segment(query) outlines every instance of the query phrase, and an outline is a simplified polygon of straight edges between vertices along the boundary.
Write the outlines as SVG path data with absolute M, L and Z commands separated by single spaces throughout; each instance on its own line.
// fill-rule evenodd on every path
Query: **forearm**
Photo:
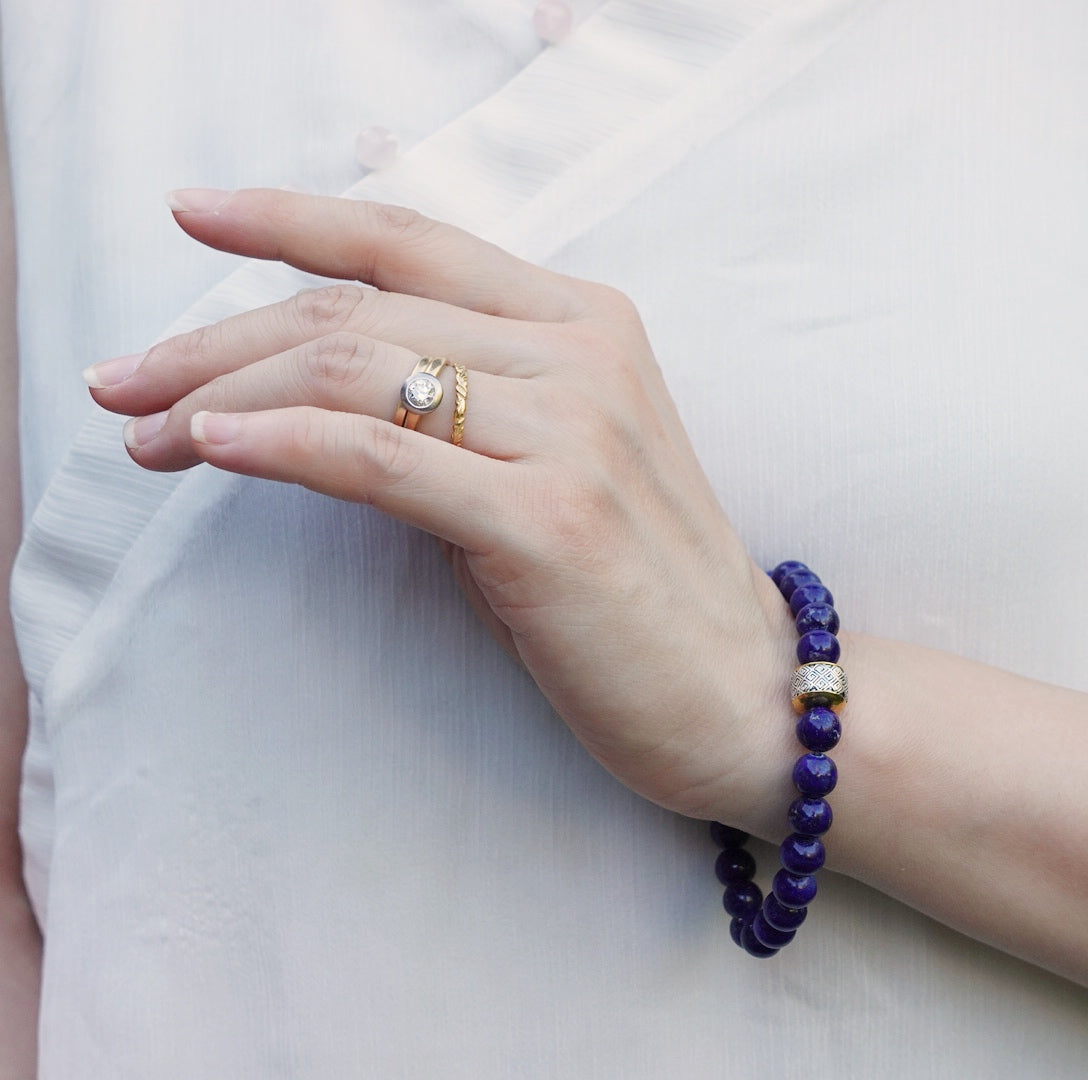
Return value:
M 851 681 L 851 700 L 844 715 L 844 738 L 834 754 L 842 779 L 832 798 L 836 820 L 828 841 L 829 865 L 896 897 L 953 928 L 1084 984 L 1088 984 L 1088 863 L 1083 826 L 1088 803 L 1083 777 L 1088 768 L 1088 694 L 1043 684 L 951 655 L 861 635 L 843 637 L 843 664 Z

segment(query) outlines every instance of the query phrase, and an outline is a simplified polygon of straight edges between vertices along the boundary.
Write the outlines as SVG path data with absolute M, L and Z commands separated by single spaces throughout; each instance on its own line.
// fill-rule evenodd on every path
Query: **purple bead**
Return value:
M 788 819 L 796 832 L 810 836 L 822 835 L 830 829 L 832 822 L 832 813 L 830 805 L 824 800 L 803 797 L 793 802 L 788 811 Z
M 733 848 L 742 847 L 749 839 L 749 834 L 740 830 L 715 821 L 710 824 L 711 837 L 714 843 L 721 848 Z
M 773 894 L 785 906 L 795 908 L 806 907 L 814 898 L 817 891 L 817 881 L 814 876 L 794 875 L 783 869 L 776 874 L 773 883 Z
M 834 608 L 828 603 L 811 603 L 797 611 L 795 625 L 799 635 L 803 635 L 813 630 L 826 630 L 833 634 L 837 634 L 840 624 L 838 615 Z
M 795 560 L 788 560 L 781 563 L 768 573 L 775 585 L 779 587 L 782 580 L 786 575 L 796 570 L 806 570 L 810 569 L 802 562 Z
M 808 751 L 823 752 L 834 748 L 838 743 L 841 736 L 841 726 L 837 716 L 830 708 L 820 706 L 810 709 L 802 714 L 797 724 L 796 731 L 798 740 Z
M 753 876 L 756 869 L 755 860 L 751 853 L 742 848 L 722 850 L 716 861 L 715 871 L 719 881 L 723 886 L 750 880 Z
M 819 602 L 834 605 L 834 598 L 830 591 L 822 583 L 818 582 L 802 584 L 795 588 L 789 600 L 791 611 L 795 617 L 802 608 L 810 604 Z
M 766 897 L 761 912 L 765 922 L 781 930 L 796 930 L 804 921 L 807 914 L 807 907 L 796 908 L 783 905 L 773 893 Z
M 819 577 L 813 572 L 806 568 L 791 571 L 782 577 L 778 584 L 781 595 L 789 602 L 795 590 L 802 585 L 813 584 L 821 584 Z
M 752 923 L 748 922 L 741 931 L 741 945 L 750 955 L 761 958 L 771 957 L 777 954 L 778 949 L 763 945 L 754 935 Z
M 741 935 L 746 922 L 743 918 L 735 917 L 731 919 L 729 927 L 731 937 L 736 945 L 743 948 Z
M 775 927 L 767 922 L 762 913 L 757 913 L 752 922 L 752 933 L 756 940 L 766 947 L 778 950 L 789 944 L 796 935 L 796 930 L 783 930 Z
M 826 854 L 823 843 L 815 837 L 794 833 L 783 842 L 780 848 L 780 855 L 782 866 L 792 874 L 799 875 L 813 875 L 824 866 Z
M 824 630 L 812 630 L 802 636 L 797 645 L 796 654 L 798 659 L 801 664 L 816 662 L 836 663 L 840 656 L 840 645 L 836 636 L 828 631 Z
M 825 755 L 809 753 L 800 757 L 795 764 L 793 772 L 793 783 L 801 794 L 810 797 L 821 797 L 833 790 L 837 782 L 837 769 L 833 760 Z
M 763 897 L 760 888 L 751 881 L 743 881 L 729 884 L 726 888 L 723 897 L 723 905 L 728 913 L 735 918 L 743 918 L 750 919 L 761 906 Z

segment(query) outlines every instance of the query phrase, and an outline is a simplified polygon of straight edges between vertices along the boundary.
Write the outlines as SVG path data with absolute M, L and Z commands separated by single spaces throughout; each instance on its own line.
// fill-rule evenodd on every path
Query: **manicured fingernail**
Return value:
M 164 427 L 168 414 L 168 410 L 159 413 L 131 419 L 124 424 L 123 435 L 126 446 L 132 450 L 140 449 L 153 439 Z
M 137 369 L 147 355 L 147 351 L 107 360 L 88 367 L 82 372 L 82 376 L 90 388 L 105 388 L 118 385 L 130 377 Z
M 236 414 L 220 414 L 204 411 L 194 414 L 191 420 L 191 437 L 196 441 L 208 444 L 224 444 L 233 441 L 240 435 L 242 428 L 242 417 Z
M 173 190 L 165 196 L 168 207 L 174 212 L 182 212 L 205 213 L 216 211 L 231 198 L 234 192 L 218 189 L 194 188 Z

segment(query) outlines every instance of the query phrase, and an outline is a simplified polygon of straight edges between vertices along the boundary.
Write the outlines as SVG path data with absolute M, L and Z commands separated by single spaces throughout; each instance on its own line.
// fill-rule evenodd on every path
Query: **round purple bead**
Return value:
M 825 630 L 836 635 L 840 626 L 839 618 L 837 613 L 830 603 L 817 603 L 808 604 L 797 612 L 795 623 L 798 634 L 803 635 L 813 630 Z
M 801 696 L 807 707 L 797 722 L 797 737 L 808 752 L 796 761 L 792 776 L 800 797 L 789 806 L 788 817 L 794 831 L 780 846 L 781 869 L 775 876 L 771 894 L 765 898 L 751 879 L 755 871 L 755 860 L 743 847 L 749 835 L 718 822 L 711 823 L 712 837 L 722 850 L 716 861 L 716 874 L 725 887 L 723 905 L 732 918 L 729 931 L 734 941 L 754 957 L 770 957 L 792 940 L 807 914 L 807 906 L 817 893 L 816 873 L 823 867 L 827 852 L 819 837 L 832 826 L 832 809 L 823 797 L 836 788 L 837 768 L 825 752 L 837 745 L 842 734 L 839 719 L 831 706 L 846 696 L 829 692 Z M 832 594 L 809 567 L 795 559 L 781 563 L 768 573 L 793 612 L 799 637 L 796 653 L 801 664 L 836 664 L 840 656 L 839 621 Z
M 791 571 L 782 577 L 779 583 L 779 590 L 788 603 L 795 590 L 802 585 L 815 584 L 822 584 L 817 574 L 806 568 Z
M 810 836 L 822 835 L 830 829 L 832 822 L 832 813 L 830 805 L 824 800 L 803 797 L 793 802 L 788 811 L 788 819 L 796 832 Z
M 748 833 L 721 823 L 714 820 L 710 825 L 711 838 L 716 845 L 722 848 L 731 848 L 742 847 L 750 838 Z
M 788 574 L 796 570 L 810 570 L 805 563 L 795 560 L 787 560 L 777 565 L 769 574 L 776 587 L 780 587 L 782 579 Z
M 757 913 L 752 922 L 752 934 L 764 946 L 778 950 L 791 942 L 796 935 L 796 930 L 782 930 L 773 926 L 766 921 L 762 913 Z
M 817 879 L 813 876 L 795 875 L 784 869 L 776 874 L 773 883 L 773 894 L 785 906 L 795 908 L 807 906 L 815 897 L 817 890 Z
M 761 958 L 766 958 L 777 954 L 778 949 L 764 945 L 754 935 L 752 923 L 748 921 L 741 931 L 741 945 L 750 955 Z
M 804 606 L 818 602 L 834 605 L 834 598 L 830 591 L 821 583 L 817 582 L 798 585 L 790 596 L 789 603 L 792 614 L 796 616 Z
M 796 654 L 800 663 L 821 662 L 836 663 L 840 656 L 840 645 L 836 636 L 828 631 L 819 629 L 810 631 L 801 637 L 796 648 Z
M 826 856 L 826 852 L 823 843 L 815 837 L 794 833 L 783 842 L 780 848 L 780 855 L 782 866 L 792 874 L 799 875 L 812 875 L 823 867 Z
M 760 888 L 751 881 L 742 881 L 728 884 L 723 895 L 723 905 L 728 913 L 735 918 L 741 918 L 750 919 L 761 906 L 763 897 Z
M 785 930 L 796 930 L 804 921 L 807 914 L 807 907 L 796 908 L 783 905 L 773 893 L 766 897 L 761 911 L 764 921 L 778 929 Z
M 741 935 L 746 922 L 743 918 L 735 917 L 731 919 L 729 927 L 731 937 L 736 945 L 743 948 L 742 939 Z
M 723 886 L 750 880 L 754 875 L 756 868 L 755 858 L 744 848 L 724 849 L 719 855 L 716 861 L 715 870 L 718 879 Z
M 821 797 L 833 790 L 837 782 L 837 769 L 833 760 L 825 755 L 818 753 L 811 753 L 800 756 L 793 769 L 793 783 L 801 794 L 810 797 Z
M 797 723 L 796 732 L 798 740 L 809 751 L 822 752 L 835 748 L 841 736 L 841 726 L 837 716 L 829 707 L 817 706 L 803 713 Z

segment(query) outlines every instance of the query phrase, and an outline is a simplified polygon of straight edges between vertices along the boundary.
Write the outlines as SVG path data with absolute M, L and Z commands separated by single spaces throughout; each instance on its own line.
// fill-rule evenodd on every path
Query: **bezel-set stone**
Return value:
M 435 376 L 424 373 L 416 373 L 405 380 L 401 392 L 401 403 L 408 410 L 417 414 L 426 414 L 438 408 L 442 399 L 443 390 L 441 382 Z

